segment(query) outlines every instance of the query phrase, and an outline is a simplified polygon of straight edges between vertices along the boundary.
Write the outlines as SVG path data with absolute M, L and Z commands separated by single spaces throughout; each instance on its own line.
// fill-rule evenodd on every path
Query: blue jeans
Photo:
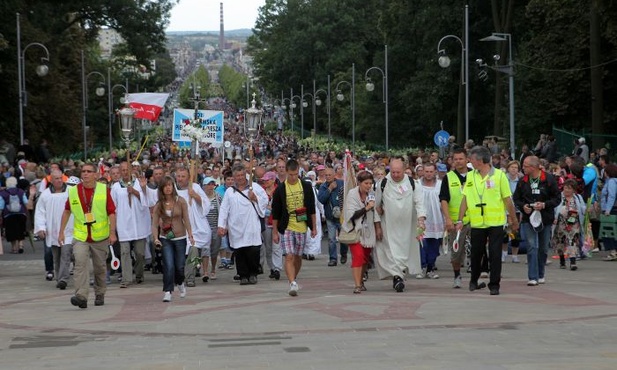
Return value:
M 421 265 L 423 269 L 426 268 L 428 272 L 433 270 L 437 258 L 440 254 L 439 250 L 442 243 L 442 238 L 424 238 L 420 249 Z
M 181 285 L 184 281 L 184 271 L 186 256 L 185 257 L 186 247 L 186 237 L 179 240 L 169 240 L 162 238 L 160 240 L 162 244 L 163 272 L 163 282 L 164 284 L 163 291 L 173 292 L 174 288 L 174 284 Z
M 341 228 L 340 222 L 328 219 L 326 219 L 327 228 L 328 232 L 329 248 L 329 261 L 338 261 L 337 248 L 337 233 Z M 341 256 L 347 256 L 348 252 L 348 247 L 346 244 L 340 243 L 340 252 Z
M 522 223 L 521 226 L 524 230 L 523 234 L 527 243 L 528 279 L 531 280 L 537 280 L 545 277 L 545 268 L 550 241 L 551 233 L 551 229 L 550 225 L 546 225 L 540 232 L 535 232 L 530 223 Z
M 51 246 L 44 245 L 44 258 L 45 268 L 46 272 L 53 272 L 54 270 L 54 263 L 52 250 Z

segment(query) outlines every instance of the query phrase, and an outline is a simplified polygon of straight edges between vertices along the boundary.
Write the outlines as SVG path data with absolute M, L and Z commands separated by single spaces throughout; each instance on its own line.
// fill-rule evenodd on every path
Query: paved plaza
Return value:
M 501 296 L 490 296 L 487 289 L 474 292 L 451 289 L 453 275 L 446 256 L 438 258 L 439 280 L 407 278 L 405 293 L 395 293 L 389 281 L 379 281 L 373 272 L 366 284 L 368 291 L 354 296 L 350 266 L 327 267 L 327 255 L 323 254 L 314 261 L 305 261 L 299 280 L 301 290 L 296 298 L 288 296 L 286 280 L 275 281 L 262 274 L 257 285 L 241 286 L 232 279 L 233 271 L 219 271 L 217 280 L 205 284 L 199 279 L 196 287 L 188 289 L 187 297 L 181 300 L 176 292 L 171 303 L 162 302 L 162 276 L 146 273 L 146 283 L 121 289 L 116 280 L 108 288 L 104 307 L 94 307 L 92 290 L 87 310 L 71 306 L 72 281 L 64 292 L 55 288 L 55 282 L 45 281 L 41 242 L 36 243 L 34 252 L 26 241 L 25 254 L 12 255 L 5 241 L 5 253 L 0 260 L 0 369 L 325 369 L 617 369 L 617 262 L 603 262 L 597 254 L 590 260 L 579 262 L 579 271 L 560 270 L 556 262 L 547 267 L 547 284 L 535 287 L 526 287 L 526 264 L 504 264 Z M 468 282 L 468 274 L 464 274 L 464 288 Z

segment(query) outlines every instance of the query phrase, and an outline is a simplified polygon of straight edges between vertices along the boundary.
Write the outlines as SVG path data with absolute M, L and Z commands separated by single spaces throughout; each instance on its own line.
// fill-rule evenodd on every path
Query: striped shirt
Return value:
M 220 203 L 222 202 L 221 198 L 218 193 L 214 192 L 214 196 L 212 197 L 208 196 L 211 205 L 209 213 L 207 215 L 207 219 L 210 226 L 212 230 L 218 229 L 217 228 Z

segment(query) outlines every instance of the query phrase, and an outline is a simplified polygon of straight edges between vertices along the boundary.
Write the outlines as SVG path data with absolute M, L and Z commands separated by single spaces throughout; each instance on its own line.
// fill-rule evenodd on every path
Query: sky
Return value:
M 225 30 L 231 30 L 245 28 L 253 28 L 258 15 L 258 8 L 264 4 L 266 0 L 180 0 L 178 4 L 171 10 L 170 22 L 167 31 L 219 31 L 220 17 L 219 18 L 220 3 L 223 2 L 224 20 L 224 24 Z

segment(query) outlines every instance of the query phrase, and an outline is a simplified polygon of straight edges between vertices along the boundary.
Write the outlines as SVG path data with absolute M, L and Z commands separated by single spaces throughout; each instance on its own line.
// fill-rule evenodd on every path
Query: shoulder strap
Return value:
M 388 178 L 384 177 L 381 182 L 380 188 L 381 188 L 382 193 L 387 183 L 387 179 Z M 415 182 L 410 176 L 406 175 L 406 176 L 408 179 L 413 190 L 415 191 Z
M 261 218 L 261 217 L 258 212 L 254 203 L 241 191 L 234 186 L 231 187 L 235 190 L 234 191 L 238 193 L 248 200 L 250 200 L 249 201 L 253 207 L 255 211 L 256 212 L 258 217 Z

